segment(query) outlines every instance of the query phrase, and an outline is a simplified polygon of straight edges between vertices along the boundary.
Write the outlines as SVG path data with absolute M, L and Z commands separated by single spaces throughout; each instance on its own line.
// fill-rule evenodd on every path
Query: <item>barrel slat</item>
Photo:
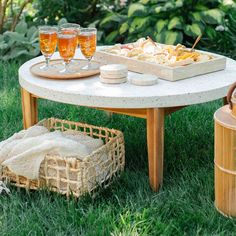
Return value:
M 236 217 L 236 155 L 236 120 L 232 120 L 232 116 L 228 106 L 225 106 L 216 111 L 214 116 L 215 120 L 215 182 L 215 205 L 218 210 L 223 214 L 230 217 Z

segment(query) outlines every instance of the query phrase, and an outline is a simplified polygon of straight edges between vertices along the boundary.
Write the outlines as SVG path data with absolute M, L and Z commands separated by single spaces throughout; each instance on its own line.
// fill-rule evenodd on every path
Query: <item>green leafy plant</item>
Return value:
M 7 31 L 2 34 L 0 34 L 0 60 L 20 59 L 25 58 L 23 59 L 28 59 L 39 55 L 40 54 L 39 43 L 38 30 L 36 26 L 34 26 L 28 27 L 28 26 L 24 19 L 22 19 L 17 25 L 15 30 L 14 32 L 10 31 Z M 63 18 L 58 21 L 58 26 L 63 25 L 61 24 L 67 23 L 67 19 Z
M 227 9 L 227 14 L 223 23 L 223 24 L 218 26 L 214 29 L 207 27 L 205 32 L 206 36 L 201 42 L 201 48 L 205 50 L 209 50 L 220 53 L 222 54 L 233 58 L 236 59 L 236 49 L 235 51 L 236 45 L 236 12 L 235 8 L 231 8 L 230 5 L 228 11 Z
M 17 25 L 21 19 L 22 15 L 23 15 L 24 11 L 29 4 L 33 2 L 33 0 L 2 0 L 4 1 L 0 1 L 0 32 L 2 32 L 5 30 L 9 30 L 14 31 Z
M 192 44 L 198 35 L 203 34 L 203 38 L 214 40 L 217 34 L 214 29 L 219 25 L 226 25 L 225 21 L 228 17 L 228 13 L 230 9 L 235 12 L 235 1 L 203 0 L 141 0 L 131 3 L 126 9 L 122 9 L 118 12 L 108 12 L 105 18 L 98 23 L 98 27 L 102 32 L 102 39 L 104 43 L 109 44 L 116 42 L 128 42 L 136 40 L 141 37 L 150 36 L 157 41 L 161 43 L 171 44 L 184 43 L 188 45 Z
M 62 18 L 66 18 L 68 21 L 78 23 L 82 25 L 83 26 L 85 26 L 91 22 L 91 19 L 95 19 L 98 14 L 99 14 L 98 10 L 97 5 L 101 1 L 97 0 L 90 0 L 86 1 L 82 0 L 49 0 L 51 1 L 45 0 L 34 0 L 33 4 L 35 9 L 37 9 L 37 11 L 34 20 L 37 24 L 57 24 L 58 20 Z
M 33 22 L 38 25 L 41 24 L 57 24 L 58 20 L 62 18 L 66 18 L 70 22 L 74 22 L 79 24 L 83 27 L 87 27 L 89 26 L 94 27 L 109 13 L 114 14 L 114 12 L 119 12 L 124 9 L 124 6 L 132 0 L 123 0 L 124 5 L 122 5 L 122 0 L 90 0 L 86 1 L 82 0 L 50 0 L 52 1 L 44 0 L 34 0 L 33 5 L 37 11 L 35 15 L 32 19 Z M 98 33 L 98 40 L 99 42 L 102 35 L 101 30 Z
M 39 54 L 38 33 L 38 29 L 34 26 L 28 28 L 26 23 L 24 19 L 17 24 L 14 32 L 10 31 L 7 31 L 0 35 L 0 59 L 3 60 L 16 59 L 14 58 L 24 57 L 28 58 L 36 56 Z

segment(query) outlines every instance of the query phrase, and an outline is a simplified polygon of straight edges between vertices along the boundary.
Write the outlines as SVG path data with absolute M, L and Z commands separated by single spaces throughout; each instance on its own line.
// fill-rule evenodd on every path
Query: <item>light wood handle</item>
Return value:
M 232 111 L 232 107 L 233 108 L 231 99 L 234 91 L 236 88 L 236 82 L 234 82 L 230 88 L 227 94 L 227 101 L 229 105 L 229 107 Z

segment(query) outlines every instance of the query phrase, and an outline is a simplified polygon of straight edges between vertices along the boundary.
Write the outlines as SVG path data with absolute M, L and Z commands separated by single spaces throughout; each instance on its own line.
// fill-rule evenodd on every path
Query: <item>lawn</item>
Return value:
M 81 107 L 72 106 L 46 101 L 39 101 L 39 113 L 40 119 L 52 116 L 71 120 L 87 122 L 91 124 L 116 128 L 124 132 L 126 144 L 126 165 L 125 172 L 108 189 L 101 191 L 95 199 L 88 196 L 82 198 L 78 201 L 68 200 L 64 197 L 44 191 L 36 192 L 28 192 L 11 187 L 11 196 L 0 195 L 0 235 L 126 235 L 236 235 L 236 220 L 227 219 L 219 214 L 214 207 L 214 171 L 213 160 L 214 156 L 213 141 L 213 112 L 222 105 L 222 101 L 219 100 L 202 105 L 198 105 L 186 108 L 173 114 L 166 119 L 165 138 L 165 152 L 164 185 L 157 194 L 150 190 L 148 183 L 148 175 L 145 121 L 141 119 L 132 118 L 115 114 L 110 120 L 103 112 Z M 22 128 L 21 100 L 17 75 L 17 71 L 20 64 L 15 62 L 0 64 L 0 140 L 5 139 Z

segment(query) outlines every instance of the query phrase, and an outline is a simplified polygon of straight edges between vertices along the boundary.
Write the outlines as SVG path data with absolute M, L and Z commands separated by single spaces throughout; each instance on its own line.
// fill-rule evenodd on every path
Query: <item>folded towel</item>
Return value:
M 99 139 L 95 139 L 90 137 L 90 136 L 84 134 L 84 133 L 76 131 L 77 130 L 66 130 L 68 131 L 64 131 L 63 133 L 66 137 L 79 142 L 82 144 L 84 144 L 89 150 L 91 152 L 97 149 L 103 145 L 103 141 Z
M 9 159 L 11 155 L 10 154 L 15 146 L 20 143 L 21 143 L 23 139 L 25 139 L 29 137 L 36 137 L 43 134 L 49 133 L 49 131 L 46 127 L 40 126 L 32 126 L 32 127 L 26 130 L 23 130 L 15 134 L 6 140 L 1 142 L 0 143 L 0 164 L 5 160 Z
M 9 168 L 13 172 L 18 175 L 24 176 L 30 179 L 37 179 L 39 176 L 39 172 L 40 166 L 42 162 L 47 154 L 57 154 L 64 157 L 75 157 L 81 160 L 103 145 L 103 141 L 99 139 L 95 139 L 87 136 L 80 132 L 76 131 L 70 132 L 72 131 L 61 132 L 59 131 L 49 132 L 49 130 L 44 127 L 40 126 L 34 126 L 26 130 L 22 131 L 14 135 L 10 138 L 0 143 L 0 164 Z

